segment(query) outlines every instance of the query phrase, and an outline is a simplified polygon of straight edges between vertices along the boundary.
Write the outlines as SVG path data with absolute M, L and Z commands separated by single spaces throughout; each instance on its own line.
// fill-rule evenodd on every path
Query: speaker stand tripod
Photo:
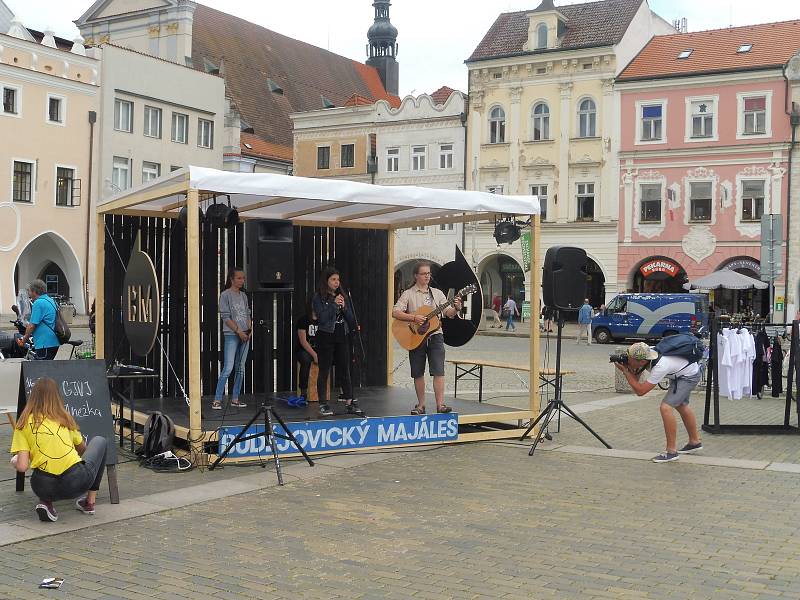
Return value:
M 529 456 L 533 455 L 542 438 L 546 436 L 550 439 L 547 429 L 550 421 L 562 412 L 576 421 L 603 444 L 606 448 L 611 449 L 610 445 L 606 442 L 586 423 L 571 410 L 562 400 L 561 358 L 562 348 L 562 333 L 564 321 L 560 311 L 556 310 L 557 328 L 557 342 L 555 376 L 555 392 L 554 397 L 530 425 L 520 439 L 522 442 L 538 424 L 543 422 L 529 451 Z

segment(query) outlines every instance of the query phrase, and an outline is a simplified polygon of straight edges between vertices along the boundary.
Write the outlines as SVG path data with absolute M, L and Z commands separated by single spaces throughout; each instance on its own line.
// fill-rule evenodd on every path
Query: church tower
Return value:
M 399 65 L 396 59 L 398 46 L 396 42 L 398 31 L 391 23 L 389 13 L 391 0 L 374 0 L 373 4 L 375 11 L 374 22 L 368 31 L 368 57 L 366 64 L 374 67 L 378 70 L 386 92 L 397 96 L 399 92 Z

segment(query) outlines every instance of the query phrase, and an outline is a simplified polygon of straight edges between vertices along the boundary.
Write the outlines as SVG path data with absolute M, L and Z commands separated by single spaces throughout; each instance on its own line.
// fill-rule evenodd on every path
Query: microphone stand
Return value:
M 366 355 L 362 337 L 360 324 L 350 290 L 348 289 L 346 293 L 351 305 L 356 326 L 355 328 L 361 353 L 361 357 L 359 369 L 359 389 L 363 391 L 364 383 L 364 368 Z

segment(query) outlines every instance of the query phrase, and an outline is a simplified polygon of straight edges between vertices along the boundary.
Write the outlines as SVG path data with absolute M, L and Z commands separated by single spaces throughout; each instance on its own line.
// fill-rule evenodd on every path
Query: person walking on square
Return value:
M 514 301 L 510 295 L 508 295 L 507 300 L 503 307 L 503 311 L 505 316 L 507 316 L 506 330 L 507 332 L 510 328 L 513 332 L 515 330 L 514 319 L 515 316 L 519 316 L 519 313 L 516 302 Z
M 444 390 L 445 358 L 444 337 L 441 327 L 426 338 L 419 347 L 409 351 L 409 362 L 418 403 L 411 411 L 412 415 L 426 415 L 425 396 L 425 367 L 427 362 L 430 374 L 433 378 L 433 384 L 437 413 L 449 413 L 453 410 L 444 403 Z M 418 261 L 414 267 L 415 285 L 404 291 L 393 308 L 392 317 L 397 320 L 416 323 L 421 326 L 425 321 L 423 315 L 413 314 L 424 306 L 435 308 L 446 303 L 447 299 L 443 291 L 429 286 L 431 275 L 431 263 L 427 261 Z M 453 307 L 446 308 L 442 313 L 444 317 L 455 319 L 462 307 L 461 298 L 455 297 Z
M 245 274 L 242 269 L 234 268 L 229 271 L 226 282 L 226 288 L 219 297 L 219 311 L 223 327 L 223 367 L 220 373 L 211 409 L 222 410 L 222 396 L 231 373 L 235 372 L 234 382 L 231 392 L 231 406 L 239 408 L 246 407 L 246 404 L 240 401 L 239 397 L 244 377 L 244 370 L 252 333 L 252 320 L 247 296 L 243 289 L 245 282 Z
M 106 453 L 107 440 L 101 436 L 94 436 L 86 443 L 73 417 L 64 409 L 64 400 L 55 381 L 47 376 L 37 380 L 33 386 L 25 407 L 21 412 L 14 428 L 10 451 L 13 455 L 11 463 L 18 473 L 24 473 L 29 469 L 34 470 L 30 480 L 31 488 L 39 499 L 35 509 L 41 521 L 56 522 L 59 515 L 53 505 L 54 501 L 78 498 L 75 504 L 76 509 L 87 514 L 95 514 L 96 495 L 102 479 Z
M 589 302 L 588 298 L 584 300 L 584 304 L 580 308 L 578 314 L 578 329 L 576 337 L 576 344 L 580 343 L 582 336 L 586 335 L 587 345 L 591 345 L 591 322 L 593 314 L 593 309 Z
M 699 383 L 701 376 L 699 364 L 678 356 L 660 356 L 659 352 L 644 342 L 637 342 L 627 349 L 628 365 L 614 363 L 616 368 L 624 374 L 629 385 L 638 396 L 644 396 L 666 377 L 670 380 L 670 386 L 660 405 L 660 409 L 666 440 L 666 449 L 651 460 L 657 463 L 675 461 L 683 454 L 689 454 L 704 449 L 699 434 L 695 414 L 689 406 L 691 393 Z M 679 449 L 677 447 L 677 423 L 672 409 L 679 413 L 689 438 L 688 443 Z M 649 377 L 643 382 L 639 382 L 639 374 L 645 369 L 650 370 Z
M 502 322 L 500 318 L 500 313 L 502 309 L 501 303 L 501 299 L 499 295 L 494 295 L 492 302 L 493 317 L 494 321 L 491 327 L 494 328 L 502 328 Z

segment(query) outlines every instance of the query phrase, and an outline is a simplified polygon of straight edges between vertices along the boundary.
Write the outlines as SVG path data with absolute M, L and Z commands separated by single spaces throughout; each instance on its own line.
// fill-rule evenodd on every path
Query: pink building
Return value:
M 791 130 L 788 111 L 791 107 L 783 67 L 800 47 L 800 21 L 787 22 L 654 37 L 617 78 L 621 109 L 618 282 L 631 291 L 683 291 L 681 284 L 720 269 L 732 269 L 752 277 L 760 278 L 760 221 L 762 214 L 782 214 L 786 226 Z M 750 309 L 762 314 L 769 313 L 769 292 L 728 292 L 717 292 L 714 303 L 732 313 Z M 783 289 L 782 278 L 775 287 L 778 296 Z

